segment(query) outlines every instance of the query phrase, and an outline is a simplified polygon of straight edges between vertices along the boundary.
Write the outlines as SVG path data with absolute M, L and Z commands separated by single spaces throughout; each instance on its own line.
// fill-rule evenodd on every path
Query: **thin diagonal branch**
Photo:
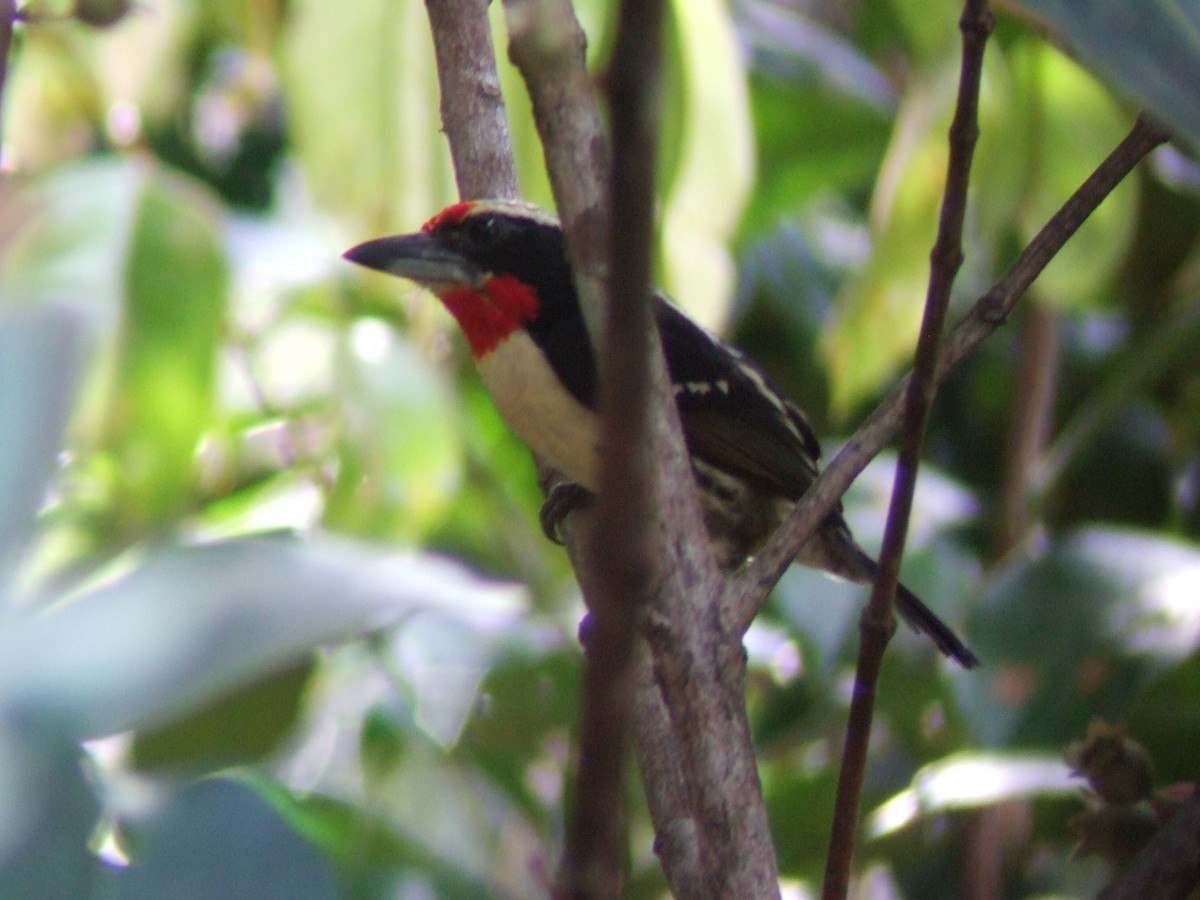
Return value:
M 952 286 L 963 259 L 962 240 L 971 165 L 978 136 L 978 105 L 984 50 L 994 22 L 986 0 L 968 0 L 959 23 L 963 38 L 962 68 L 955 112 L 950 131 L 950 154 L 937 238 L 931 254 L 931 271 L 912 377 L 907 388 L 899 458 L 875 584 L 861 622 L 862 637 L 840 773 L 823 889 L 823 900 L 839 900 L 847 895 L 878 680 L 887 644 L 895 630 L 894 600 L 929 411 L 936 393 L 938 354 Z
M 1143 113 L 1125 138 L 1049 220 L 1000 279 L 966 313 L 944 338 L 936 376 L 939 384 L 989 335 L 1006 322 L 1008 315 L 1030 285 L 1085 220 L 1146 155 L 1170 138 L 1169 133 Z M 724 612 L 731 629 L 746 630 L 771 589 L 794 559 L 796 548 L 802 546 L 864 468 L 899 430 L 910 375 L 905 375 L 830 462 L 787 520 L 738 580 Z

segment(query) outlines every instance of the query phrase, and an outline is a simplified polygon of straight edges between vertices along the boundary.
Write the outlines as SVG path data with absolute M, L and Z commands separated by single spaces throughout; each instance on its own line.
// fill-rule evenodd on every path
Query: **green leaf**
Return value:
M 210 422 L 215 364 L 226 300 L 227 274 L 218 226 L 218 211 L 207 196 L 179 179 L 159 172 L 146 177 L 135 214 L 126 264 L 126 307 L 117 365 L 117 380 L 108 420 L 109 444 L 116 458 L 118 490 L 131 516 L 144 527 L 168 518 L 190 496 L 194 473 L 193 459 L 200 439 Z
M 1145 106 L 1194 147 L 1200 144 L 1200 95 L 1195 86 L 1200 83 L 1200 4 L 1195 0 L 1016 0 L 1020 4 L 1052 25 L 1056 37 L 1074 49 L 1090 68 L 1135 102 Z
M 864 194 L 872 186 L 888 144 L 890 113 L 874 104 L 821 85 L 791 84 L 760 75 L 751 80 L 755 135 L 759 157 L 759 175 L 754 198 L 747 210 L 744 234 L 770 229 L 781 217 L 794 216 L 815 199 L 834 192 L 844 197 Z
M 176 770 L 205 772 L 259 761 L 276 751 L 292 731 L 301 710 L 301 698 L 315 668 L 315 660 L 308 658 L 245 684 L 234 692 L 210 701 L 203 708 L 181 718 L 136 734 L 132 748 L 132 765 L 142 771 Z
M 1024 136 L 1005 143 L 1007 151 L 1024 159 L 1024 181 L 1017 193 L 1019 201 L 1014 211 L 1021 241 L 1026 244 L 1126 134 L 1131 122 L 1109 93 L 1083 69 L 1059 51 L 1039 42 L 1023 41 L 1009 51 L 1014 91 L 1010 121 L 1023 123 Z M 1095 305 L 1101 291 L 1123 262 L 1134 232 L 1138 199 L 1137 179 L 1127 179 L 1110 194 L 1051 261 L 1034 285 L 1039 297 L 1059 306 Z M 979 172 L 992 172 L 985 158 Z
M 106 333 L 118 324 L 125 295 L 125 265 L 142 179 L 139 169 L 122 159 L 94 158 L 71 164 L 15 193 L 5 213 L 12 209 L 23 226 L 2 249 L 4 265 L 0 266 L 0 294 L 7 302 L 20 301 L 31 305 L 53 303 L 76 311 L 84 322 Z
M 1127 724 L 1129 734 L 1145 746 L 1154 762 L 1161 783 L 1196 779 L 1194 748 L 1200 740 L 1200 654 L 1194 653 L 1178 665 L 1173 667 L 1138 693 L 1123 721 Z M 1200 583 L 1200 569 L 1178 572 L 1180 597 L 1195 596 Z M 1194 641 L 1195 634 L 1186 636 Z
M 338 499 L 352 508 L 357 521 L 342 518 L 340 505 L 330 510 L 330 520 L 351 528 L 368 527 L 373 534 L 392 534 L 411 541 L 437 525 L 460 484 L 463 452 L 453 416 L 454 399 L 438 372 L 419 354 L 411 342 L 377 319 L 363 319 L 353 324 L 337 358 L 339 406 L 348 440 L 341 482 L 350 490 Z
M 1200 628 L 1186 574 L 1200 565 L 1200 555 L 1194 548 L 1147 533 L 1093 527 L 1055 545 L 1043 558 L 1019 562 L 992 579 L 970 624 L 970 642 L 985 665 L 979 673 L 955 675 L 962 710 L 984 745 L 1014 744 L 1060 747 L 1086 730 L 1087 723 L 1097 714 L 1114 721 L 1125 718 L 1133 708 L 1135 692 L 1194 647 Z
M 845 415 L 855 403 L 874 391 L 913 353 L 929 272 L 928 256 L 936 235 L 938 213 L 943 191 L 948 150 L 945 137 L 949 98 L 937 79 L 911 88 L 902 101 L 888 154 L 875 189 L 871 212 L 872 252 L 865 267 L 845 286 L 825 330 L 822 348 L 830 369 L 831 407 L 835 415 Z

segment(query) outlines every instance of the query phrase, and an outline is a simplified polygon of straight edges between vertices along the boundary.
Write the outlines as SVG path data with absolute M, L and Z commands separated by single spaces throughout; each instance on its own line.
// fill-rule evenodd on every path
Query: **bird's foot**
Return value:
M 576 509 L 591 502 L 593 495 L 578 484 L 568 481 L 557 481 L 548 487 L 546 497 L 539 513 L 539 519 L 543 532 L 550 541 L 563 544 L 562 525 L 568 515 Z

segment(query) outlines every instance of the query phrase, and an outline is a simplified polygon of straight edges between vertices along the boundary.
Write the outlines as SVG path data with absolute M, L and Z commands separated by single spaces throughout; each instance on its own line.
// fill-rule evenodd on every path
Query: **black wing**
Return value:
M 817 477 L 821 449 L 802 412 L 783 397 L 762 372 L 740 352 L 713 337 L 660 297 L 656 309 L 666 360 L 689 449 L 696 456 L 724 470 L 743 477 L 789 499 L 798 499 Z

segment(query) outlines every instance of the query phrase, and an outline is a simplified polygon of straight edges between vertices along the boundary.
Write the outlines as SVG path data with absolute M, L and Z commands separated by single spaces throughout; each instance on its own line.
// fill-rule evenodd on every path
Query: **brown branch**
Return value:
M 1107 885 L 1098 896 L 1098 900 L 1140 900 L 1145 897 L 1160 900 L 1181 900 L 1193 896 L 1200 885 L 1200 796 L 1193 796 L 1162 828 L 1128 868 Z
M 548 175 L 565 238 L 567 251 L 593 342 L 598 345 L 608 247 L 609 211 L 605 180 L 609 171 L 609 154 L 593 84 L 586 71 L 586 37 L 567 0 L 505 0 L 504 7 L 509 36 L 509 57 L 521 73 L 533 104 L 535 120 L 543 147 Z
M 694 485 L 656 341 L 652 342 L 654 383 L 650 438 L 639 445 L 656 469 L 654 557 L 657 564 L 654 605 L 640 624 L 644 638 L 636 654 L 635 747 L 657 836 L 656 845 L 673 893 L 680 897 L 777 897 L 777 872 L 743 700 L 744 653 L 739 635 L 721 629 L 716 609 L 725 583 L 707 549 L 707 538 L 694 496 Z M 589 291 L 604 269 L 593 242 L 606 217 L 601 179 L 608 167 L 595 165 L 607 155 L 590 85 L 583 70 L 582 40 L 568 3 L 559 0 L 507 0 L 506 9 L 511 38 L 510 55 L 527 81 L 584 307 L 590 306 Z M 595 548 L 595 515 L 571 515 L 565 537 L 586 597 L 598 576 L 589 548 Z
M 0 0 L 0 125 L 4 120 L 4 104 L 5 90 L 13 33 L 14 22 L 16 17 L 16 0 Z
M 1125 138 L 1051 218 L 999 280 L 970 309 L 944 338 L 936 376 L 939 384 L 990 334 L 1004 324 L 1018 300 L 1080 225 L 1149 152 L 1169 139 L 1169 133 L 1143 113 Z M 729 629 L 746 630 L 769 592 L 793 560 L 797 548 L 802 546 L 860 473 L 898 431 L 910 375 L 904 376 L 886 399 L 868 417 L 827 466 L 781 528 L 740 577 L 724 612 Z
M 1059 350 L 1057 313 L 1044 304 L 1029 302 L 1023 307 L 1020 319 L 1019 359 L 1017 365 L 1018 376 L 1012 399 L 1013 407 L 1008 436 L 1004 473 L 998 502 L 993 541 L 995 557 L 1002 557 L 1024 541 L 1031 527 L 1031 500 L 1040 462 L 1051 433 L 1058 380 Z
M 978 104 L 984 49 L 994 23 L 986 0 L 968 0 L 959 23 L 963 38 L 962 66 L 956 108 L 950 131 L 948 170 L 937 237 L 931 256 L 931 272 L 913 371 L 905 397 L 904 423 L 895 480 L 882 545 L 878 572 L 869 603 L 863 613 L 856 682 L 849 715 L 823 887 L 824 900 L 839 900 L 847 895 L 878 678 L 887 644 L 895 630 L 894 601 L 928 415 L 936 392 L 939 348 L 953 282 L 963 259 L 962 240 L 971 164 L 978 135 Z
M 622 800 L 624 765 L 634 688 L 638 624 L 652 600 L 658 573 L 653 548 L 655 462 L 651 430 L 652 366 L 657 334 L 651 306 L 651 257 L 658 87 L 661 76 L 662 0 L 634 4 L 626 0 L 619 7 L 617 34 L 607 83 L 613 146 L 610 186 L 614 223 L 608 242 L 609 285 L 600 366 L 601 387 L 601 461 L 593 571 L 601 573 L 589 595 L 590 609 L 575 805 L 565 844 L 559 884 L 567 897 L 620 898 L 626 849 Z
M 519 190 L 505 106 L 501 92 L 487 12 L 488 0 L 425 0 L 434 43 L 441 99 L 441 117 L 452 155 L 460 199 L 517 198 Z

